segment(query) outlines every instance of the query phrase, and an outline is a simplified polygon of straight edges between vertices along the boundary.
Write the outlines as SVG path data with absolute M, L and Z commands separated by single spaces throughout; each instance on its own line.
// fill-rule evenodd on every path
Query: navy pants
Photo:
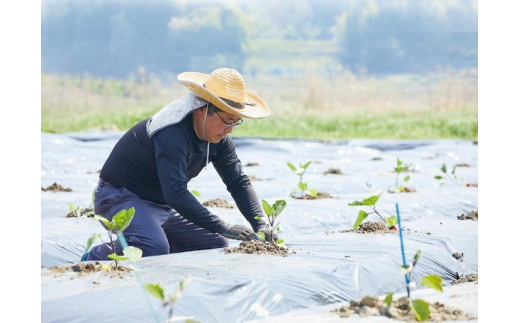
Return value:
M 94 203 L 94 210 L 96 214 L 102 215 L 109 220 L 120 211 L 134 207 L 135 213 L 130 224 L 123 233 L 128 245 L 140 248 L 143 252 L 143 257 L 188 251 L 228 247 L 228 240 L 219 234 L 210 232 L 187 220 L 170 207 L 166 205 L 160 205 L 149 201 L 143 200 L 133 193 L 125 188 L 117 188 L 111 185 L 100 183 L 96 189 Z M 93 247 L 86 260 L 110 260 L 107 255 L 113 253 L 108 235 L 102 237 L 106 243 Z M 121 244 L 115 237 L 115 252 L 119 255 L 123 255 Z

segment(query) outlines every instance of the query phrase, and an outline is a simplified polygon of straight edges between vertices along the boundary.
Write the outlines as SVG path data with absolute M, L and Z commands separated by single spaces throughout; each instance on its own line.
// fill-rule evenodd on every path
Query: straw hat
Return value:
M 270 110 L 267 104 L 259 97 L 246 89 L 244 80 L 241 74 L 234 69 L 226 68 L 220 68 L 213 71 L 210 75 L 196 72 L 187 72 L 179 74 L 177 78 L 179 81 L 197 96 L 212 103 L 220 109 L 231 114 L 242 117 L 255 119 L 260 118 L 264 118 L 270 115 Z

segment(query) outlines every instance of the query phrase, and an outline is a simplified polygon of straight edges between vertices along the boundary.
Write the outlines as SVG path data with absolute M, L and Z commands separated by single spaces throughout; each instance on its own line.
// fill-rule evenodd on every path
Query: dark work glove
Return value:
M 261 232 L 264 233 L 265 237 L 265 242 L 276 242 L 278 239 L 278 237 L 276 233 L 274 232 L 271 233 L 271 231 L 267 226 L 263 225 L 257 229 L 257 232 Z
M 257 236 L 255 232 L 248 228 L 242 225 L 233 225 L 231 226 L 226 226 L 220 234 L 225 237 L 229 239 L 241 240 L 246 241 L 256 240 L 260 241 L 261 240 L 259 236 Z

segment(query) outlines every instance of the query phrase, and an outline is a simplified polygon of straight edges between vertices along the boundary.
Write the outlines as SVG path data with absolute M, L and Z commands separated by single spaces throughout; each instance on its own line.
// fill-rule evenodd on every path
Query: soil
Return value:
M 77 210 L 71 211 L 65 216 L 66 218 L 85 217 L 94 217 L 95 213 L 92 208 L 82 208 L 79 210 L 80 214 L 78 216 L 75 212 Z
M 257 177 L 253 175 L 247 177 L 251 180 L 249 181 L 262 181 L 262 179 Z
M 472 274 L 464 276 L 463 276 L 458 279 L 453 281 L 452 283 L 453 285 L 456 284 L 470 282 L 475 282 L 477 285 L 478 281 L 478 274 Z
M 296 199 L 308 200 L 321 199 L 334 198 L 338 198 L 326 193 L 318 192 L 318 194 L 314 197 L 310 196 L 312 195 L 307 194 L 302 197 L 292 197 Z
M 336 168 L 330 168 L 322 174 L 325 174 L 323 175 L 332 174 L 336 174 L 341 175 L 343 174 L 340 169 Z
M 389 229 L 385 223 L 381 222 L 372 222 L 368 221 L 370 222 L 365 222 L 360 224 L 358 228 L 355 230 L 350 229 L 348 230 L 343 230 L 339 232 L 343 233 L 352 232 L 364 234 L 369 234 L 390 233 L 395 234 L 399 231 L 393 229 Z
M 62 186 L 56 183 L 53 183 L 53 184 L 49 186 L 46 188 L 41 187 L 41 191 L 45 191 L 60 192 L 72 192 L 72 189 L 70 188 L 65 188 Z
M 466 183 L 465 186 L 468 187 L 478 187 L 478 183 Z
M 249 162 L 244 166 L 248 167 L 255 166 L 259 166 L 259 163 L 257 162 Z
M 403 187 L 399 190 L 390 190 L 387 192 L 392 193 L 405 193 L 418 192 L 415 189 L 407 187 Z
M 88 262 L 65 266 L 54 266 L 48 268 L 50 272 L 56 274 L 60 274 L 68 272 L 73 272 L 78 274 L 76 278 L 91 274 L 97 272 L 102 272 L 106 275 L 113 277 L 117 277 L 121 278 L 123 277 L 132 271 L 132 269 L 119 265 L 116 268 L 115 264 L 101 263 L 96 261 L 95 263 Z
M 334 310 L 332 312 L 337 313 L 343 318 L 350 317 L 350 315 L 359 315 L 360 317 L 377 316 L 383 316 L 402 321 L 417 321 L 415 314 L 410 310 L 408 298 L 404 297 L 392 302 L 391 306 L 384 305 L 384 302 L 377 297 L 371 296 L 367 296 L 359 301 L 351 301 L 350 304 Z M 445 321 L 470 320 L 475 318 L 464 313 L 460 310 L 449 307 L 439 302 L 429 304 L 430 314 L 430 320 L 437 322 Z
M 461 215 L 457 217 L 459 220 L 469 220 L 478 221 L 478 210 L 474 210 L 467 214 L 461 214 Z
M 235 207 L 227 201 L 222 199 L 212 199 L 203 203 L 204 206 L 209 207 L 215 207 L 226 208 L 231 209 Z
M 282 256 L 286 257 L 289 253 L 288 249 L 284 246 L 278 245 L 272 242 L 266 243 L 259 241 L 245 241 L 240 243 L 239 247 L 233 248 L 225 248 L 223 252 L 227 254 L 232 253 L 236 253 L 259 254 L 269 254 Z

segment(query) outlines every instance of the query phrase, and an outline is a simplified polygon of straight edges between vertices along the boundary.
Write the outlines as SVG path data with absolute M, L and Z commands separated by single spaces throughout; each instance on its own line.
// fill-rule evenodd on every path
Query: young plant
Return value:
M 385 219 L 377 209 L 375 204 L 377 203 L 379 199 L 381 194 L 376 194 L 378 195 L 373 195 L 360 201 L 355 201 L 348 204 L 350 206 L 365 206 L 370 208 L 373 212 L 367 212 L 364 210 L 360 210 L 357 217 L 356 221 L 353 226 L 353 229 L 356 230 L 363 221 L 371 214 L 377 214 L 390 229 L 394 229 L 397 222 L 397 216 L 391 216 L 386 218 Z
M 318 194 L 318 191 L 315 189 L 308 189 L 308 183 L 303 182 L 303 174 L 304 176 L 306 170 L 310 165 L 313 161 L 309 161 L 304 164 L 299 163 L 299 167 L 294 166 L 291 162 L 287 162 L 288 167 L 298 176 L 299 176 L 299 181 L 296 188 L 292 191 L 290 195 L 291 197 L 295 197 L 296 193 L 300 192 L 300 198 L 303 198 L 307 193 L 311 198 L 315 198 Z
M 189 278 L 179 282 L 177 289 L 173 295 L 166 295 L 164 288 L 159 284 L 155 284 L 151 283 L 145 284 L 145 288 L 148 293 L 157 298 L 161 301 L 163 306 L 168 312 L 168 317 L 172 318 L 173 315 L 175 302 L 181 297 L 185 287 L 192 281 Z M 190 322 L 194 323 L 198 321 L 188 320 L 184 322 Z
M 422 251 L 420 250 L 415 253 L 413 263 L 410 265 L 401 265 L 401 271 L 406 277 L 407 298 L 409 303 L 409 306 L 418 321 L 423 321 L 428 320 L 430 316 L 430 312 L 429 305 L 426 301 L 419 299 L 412 299 L 410 294 L 411 274 L 417 263 L 421 255 Z M 426 275 L 421 280 L 421 285 L 429 287 L 440 292 L 443 292 L 442 283 L 442 278 L 437 275 Z M 389 293 L 385 298 L 384 302 L 387 306 L 391 306 L 392 303 L 393 293 Z
M 401 173 L 410 171 L 411 164 L 405 164 L 398 158 L 397 160 L 397 164 L 394 170 L 396 173 L 395 189 L 394 192 L 398 193 L 406 190 L 406 187 L 403 185 L 399 186 L 399 178 Z M 403 182 L 408 182 L 410 179 L 410 175 L 406 175 L 403 179 Z
M 73 203 L 69 201 L 69 211 L 70 211 L 66 216 L 67 218 L 76 217 L 92 217 L 94 216 L 94 212 L 92 208 L 83 208 L 79 206 L 75 207 Z
M 272 241 L 273 237 L 273 234 L 275 231 L 279 233 L 281 229 L 279 222 L 276 221 L 278 216 L 279 216 L 286 206 L 286 200 L 277 200 L 274 204 L 270 205 L 269 203 L 262 199 L 262 205 L 263 209 L 267 216 L 268 220 L 269 229 L 271 234 L 271 241 L 268 242 L 273 242 L 278 245 L 279 244 L 283 244 L 285 240 L 279 239 L 275 240 L 277 241 Z M 263 242 L 267 241 L 265 235 L 262 231 L 256 234 L 259 235 Z M 255 219 L 259 220 L 259 217 L 255 217 Z
M 119 261 L 129 260 L 136 261 L 142 256 L 142 251 L 138 248 L 130 246 L 123 249 L 124 256 L 116 255 L 115 249 L 114 235 L 122 234 L 124 230 L 128 227 L 135 213 L 135 209 L 133 208 L 122 210 L 115 215 L 114 215 L 111 221 L 100 215 L 94 215 L 94 218 L 101 222 L 107 230 L 108 236 L 110 240 L 110 248 L 115 252 L 108 255 L 108 257 L 114 260 L 117 268 Z M 99 234 L 94 234 L 89 239 L 87 243 L 87 252 L 96 239 L 100 238 Z
M 457 167 L 458 166 L 454 165 L 449 173 L 448 172 L 447 167 L 445 163 L 444 162 L 440 168 L 442 175 L 436 175 L 434 178 L 439 181 L 439 185 L 444 185 L 447 181 L 451 181 L 457 184 L 458 185 L 464 185 L 466 184 L 464 180 L 464 178 L 459 178 L 456 173 L 456 169 Z

